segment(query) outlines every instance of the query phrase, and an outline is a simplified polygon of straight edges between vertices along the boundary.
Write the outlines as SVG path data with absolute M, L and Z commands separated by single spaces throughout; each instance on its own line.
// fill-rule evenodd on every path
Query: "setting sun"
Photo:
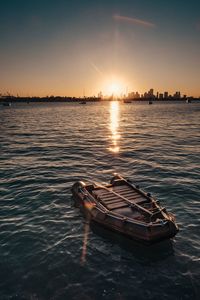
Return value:
M 126 90 L 126 85 L 123 80 L 116 78 L 113 75 L 112 77 L 104 81 L 103 88 L 103 93 L 108 96 L 114 96 L 119 97 L 124 94 L 125 94 Z
M 123 87 L 120 83 L 116 82 L 114 82 L 110 84 L 107 88 L 109 94 L 113 94 L 119 96 L 122 92 L 123 94 Z

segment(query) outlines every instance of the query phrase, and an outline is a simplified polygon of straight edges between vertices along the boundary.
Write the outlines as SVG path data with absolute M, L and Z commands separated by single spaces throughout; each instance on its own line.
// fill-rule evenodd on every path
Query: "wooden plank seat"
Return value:
M 111 189 L 111 190 L 115 192 L 119 193 L 127 191 L 133 191 L 133 189 L 127 186 L 125 186 L 122 188 L 116 187 L 118 188 L 114 187 Z
M 129 188 L 128 189 L 118 190 L 120 191 L 116 190 L 118 191 L 114 190 L 113 189 L 114 192 L 121 193 L 135 192 L 138 192 L 133 189 Z
M 110 200 L 106 201 L 108 200 L 102 200 L 107 204 L 111 204 L 116 203 L 122 200 L 120 199 L 122 198 L 116 198 L 112 200 Z
M 146 202 L 147 204 L 146 199 L 139 199 L 135 200 L 134 198 L 134 200 L 128 199 L 130 202 L 130 203 L 139 205 L 144 207 L 145 208 L 143 205 L 144 204 L 146 204 Z
M 131 200 L 135 202 L 143 200 L 141 201 L 144 201 L 145 200 L 146 202 L 146 198 L 145 198 L 140 195 L 136 195 L 138 196 L 133 196 L 125 197 L 130 201 Z
M 113 191 L 110 191 L 110 193 L 109 192 L 104 190 L 96 191 L 94 189 L 93 193 L 94 195 L 102 197 L 103 196 L 110 196 L 114 195 L 111 193 Z
M 109 193 L 104 191 L 106 190 L 100 189 L 96 189 L 94 190 L 93 190 L 92 194 L 97 197 L 102 197 L 104 195 L 109 196 L 107 195 L 111 196 L 111 194 L 107 194 Z
M 98 196 L 97 200 L 98 199 L 104 199 L 106 201 L 112 200 L 116 198 L 116 195 L 111 195 L 105 196 L 107 195 L 103 196 Z
M 140 197 L 139 195 L 136 197 L 125 197 L 127 200 L 133 203 L 148 203 L 146 198 Z M 107 198 L 101 197 L 101 201 L 104 201 L 106 203 L 111 204 L 109 203 L 114 203 L 120 201 L 121 199 L 120 197 L 116 197 L 116 196 L 112 198 Z
M 114 192 L 121 195 L 125 196 L 126 195 L 131 195 L 129 194 L 134 195 L 139 195 L 141 194 L 137 192 L 139 191 L 135 191 L 134 189 L 128 188 L 130 189 L 125 189 L 121 191 L 112 190 L 114 191 L 112 192 Z
M 107 206 L 113 204 L 121 202 L 126 203 L 125 201 L 120 198 L 116 197 L 115 198 L 111 200 L 107 200 L 103 198 L 101 198 L 101 203 L 103 203 Z
M 107 204 L 107 208 L 110 210 L 117 209 L 125 207 L 130 207 L 128 206 L 130 205 L 125 202 L 119 202 L 117 203 L 112 204 L 108 205 Z
M 120 195 L 124 197 L 137 196 L 142 196 L 140 194 L 132 192 L 128 192 L 124 193 L 117 193 Z

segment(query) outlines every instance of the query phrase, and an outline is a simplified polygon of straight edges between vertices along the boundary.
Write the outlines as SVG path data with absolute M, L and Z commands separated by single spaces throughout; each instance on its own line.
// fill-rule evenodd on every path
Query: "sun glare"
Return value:
M 119 83 L 115 82 L 111 83 L 108 87 L 108 92 L 109 94 L 113 94 L 118 96 L 123 92 L 123 88 L 122 87 Z
M 103 90 L 105 95 L 107 96 L 111 96 L 120 97 L 124 95 L 126 91 L 126 87 L 123 81 L 122 81 L 118 79 L 112 78 L 110 79 L 105 81 L 104 84 Z

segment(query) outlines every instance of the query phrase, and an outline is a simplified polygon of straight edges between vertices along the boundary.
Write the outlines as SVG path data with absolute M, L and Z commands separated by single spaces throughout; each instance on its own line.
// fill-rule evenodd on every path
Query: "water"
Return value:
M 97 299 L 119 300 L 131 299 L 199 299 L 200 291 L 200 260 L 199 255 L 200 245 L 199 234 L 200 208 L 199 204 L 200 196 L 200 104 L 170 103 L 149 105 L 146 103 L 122 104 L 112 103 L 93 103 L 82 106 L 77 104 L 19 104 L 0 108 L 0 210 L 0 300 L 14 299 L 18 300 Z M 175 214 L 181 230 L 172 241 L 163 242 L 153 246 L 144 246 L 113 234 L 98 227 L 88 228 L 79 210 L 73 206 L 70 188 L 76 180 L 81 179 L 107 182 L 116 171 L 127 177 L 161 200 L 163 206 Z

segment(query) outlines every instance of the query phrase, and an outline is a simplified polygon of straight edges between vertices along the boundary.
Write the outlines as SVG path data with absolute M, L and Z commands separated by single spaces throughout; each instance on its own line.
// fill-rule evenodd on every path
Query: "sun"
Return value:
M 108 92 L 109 94 L 113 94 L 119 96 L 123 91 L 123 89 L 120 83 L 118 82 L 112 82 L 108 87 Z
M 103 87 L 103 93 L 108 96 L 120 97 L 125 94 L 125 91 L 126 87 L 123 81 L 119 79 L 112 78 L 108 78 L 110 79 L 105 80 Z

